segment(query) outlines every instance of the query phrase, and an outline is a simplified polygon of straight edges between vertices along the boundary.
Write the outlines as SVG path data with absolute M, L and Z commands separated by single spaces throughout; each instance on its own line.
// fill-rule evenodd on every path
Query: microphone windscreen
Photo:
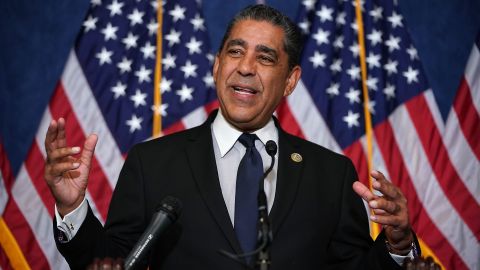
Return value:
M 182 209 L 182 204 L 180 200 L 176 198 L 171 196 L 167 196 L 161 201 L 156 210 L 158 211 L 163 210 L 169 217 L 172 221 L 174 221 L 178 218 L 181 213 Z
M 267 141 L 266 145 L 266 149 L 267 153 L 271 156 L 274 156 L 276 154 L 277 150 L 277 144 L 272 140 L 268 140 L 270 141 Z

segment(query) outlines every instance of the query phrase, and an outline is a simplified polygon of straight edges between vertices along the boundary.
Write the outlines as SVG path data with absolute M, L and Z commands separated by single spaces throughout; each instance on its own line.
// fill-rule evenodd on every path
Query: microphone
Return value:
M 265 172 L 262 178 L 259 182 L 259 190 L 257 199 L 258 201 L 259 221 L 258 232 L 258 254 L 257 263 L 260 267 L 260 269 L 268 269 L 268 265 L 270 264 L 270 260 L 268 248 L 273 238 L 268 215 L 268 208 L 266 196 L 264 189 L 264 181 L 266 177 L 272 170 L 275 162 L 275 155 L 277 151 L 277 146 L 275 142 L 271 140 L 267 141 L 265 148 L 267 152 L 271 157 L 271 163 L 269 167 Z
M 167 195 L 161 202 L 156 211 L 153 215 L 150 223 L 130 253 L 125 260 L 124 266 L 126 270 L 133 269 L 145 257 L 152 245 L 158 237 L 161 234 L 172 224 L 178 219 L 182 209 L 182 205 L 179 199 Z

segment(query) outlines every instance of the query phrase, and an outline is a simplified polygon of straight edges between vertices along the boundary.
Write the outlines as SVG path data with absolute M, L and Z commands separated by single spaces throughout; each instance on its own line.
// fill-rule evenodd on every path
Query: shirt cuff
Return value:
M 414 257 L 413 248 L 408 254 L 404 256 L 391 253 L 389 253 L 392 258 L 398 265 L 402 266 L 406 258 L 414 259 Z
M 88 205 L 85 197 L 81 204 L 75 209 L 71 212 L 64 216 L 64 218 L 62 219 L 57 209 L 57 207 L 55 204 L 55 214 L 57 229 L 64 233 L 66 239 L 63 238 L 58 240 L 63 243 L 69 242 L 76 234 L 78 230 L 84 221 L 86 217 L 88 210 Z

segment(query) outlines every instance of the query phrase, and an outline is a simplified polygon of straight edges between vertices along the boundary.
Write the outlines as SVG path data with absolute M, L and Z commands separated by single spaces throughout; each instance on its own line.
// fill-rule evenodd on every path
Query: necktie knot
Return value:
M 244 133 L 239 137 L 238 141 L 247 148 L 250 148 L 255 146 L 255 140 L 258 139 L 257 135 L 254 134 Z

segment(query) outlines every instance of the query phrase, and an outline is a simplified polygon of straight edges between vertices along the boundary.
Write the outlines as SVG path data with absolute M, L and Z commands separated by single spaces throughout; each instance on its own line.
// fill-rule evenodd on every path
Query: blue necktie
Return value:
M 246 147 L 246 152 L 239 165 L 238 169 L 236 185 L 234 228 L 238 239 L 242 248 L 243 252 L 250 252 L 254 250 L 257 242 L 257 230 L 258 206 L 257 197 L 259 186 L 259 180 L 261 180 L 263 173 L 263 165 L 261 156 L 255 147 L 255 140 L 259 138 L 253 134 L 244 133 L 239 137 L 238 141 Z

